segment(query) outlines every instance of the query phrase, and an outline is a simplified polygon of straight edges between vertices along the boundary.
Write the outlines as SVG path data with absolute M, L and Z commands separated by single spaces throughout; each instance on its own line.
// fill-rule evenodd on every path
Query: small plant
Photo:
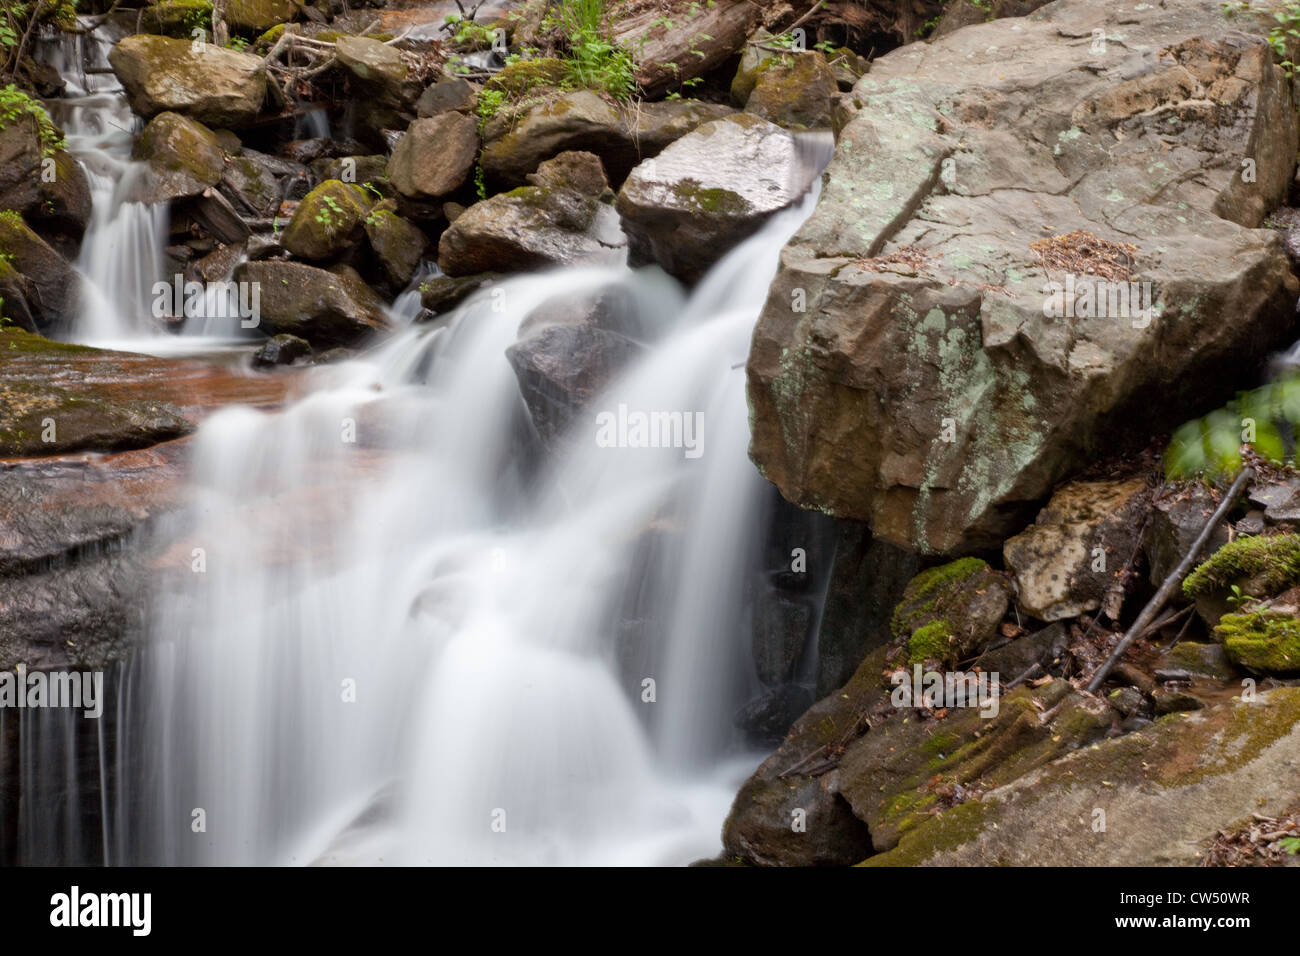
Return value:
M 321 198 L 325 208 L 318 210 L 315 221 L 322 224 L 328 228 L 332 228 L 335 226 L 334 215 L 343 216 L 344 210 L 334 198 L 330 196 L 322 196 Z
M 1300 38 L 1300 0 L 1289 0 L 1278 9 L 1271 11 L 1276 23 L 1268 35 L 1268 42 L 1280 59 L 1280 65 L 1288 79 L 1294 75 L 1297 67 L 1287 56 L 1289 43 Z M 1249 4 L 1243 9 L 1250 9 Z
M 495 39 L 495 31 L 468 18 L 459 14 L 449 14 L 444 21 L 451 35 L 453 45 L 464 51 L 473 51 L 491 48 Z
M 566 63 L 569 82 L 573 85 L 602 91 L 619 100 L 627 100 L 631 96 L 635 83 L 632 55 L 606 36 L 604 0 L 563 0 L 559 8 L 559 25 L 565 35 L 570 55 Z
M 24 115 L 31 116 L 36 122 L 38 135 L 44 155 L 48 156 L 66 147 L 63 135 L 53 123 L 48 113 L 42 105 L 11 83 L 0 89 L 0 129 L 4 129 Z

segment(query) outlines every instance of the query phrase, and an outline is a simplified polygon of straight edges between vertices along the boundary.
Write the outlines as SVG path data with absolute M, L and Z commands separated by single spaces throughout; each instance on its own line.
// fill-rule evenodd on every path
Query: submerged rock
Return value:
M 133 110 L 147 119 L 167 110 L 177 112 L 210 126 L 239 127 L 252 121 L 261 110 L 267 92 L 266 77 L 259 57 L 208 44 L 148 35 L 134 35 L 120 40 L 109 53 L 109 62 L 126 92 Z
M 881 57 L 841 104 L 841 133 L 817 210 L 788 245 L 754 338 L 748 370 L 755 463 L 791 502 L 872 524 L 874 534 L 923 552 L 960 553 L 1001 545 L 1061 479 L 1105 449 L 1116 453 L 1228 395 L 1238 369 L 1248 367 L 1290 336 L 1297 285 L 1277 234 L 1257 228 L 1287 190 L 1297 148 L 1292 94 L 1263 37 L 1245 34 L 1214 5 L 1190 0 L 1133 6 L 1115 1 L 1058 0 L 1027 17 L 972 26 L 929 44 L 911 44 Z M 1096 31 L 1126 39 L 1093 50 L 1084 41 Z
M 306 340 L 290 334 L 277 334 L 270 339 L 254 354 L 253 361 L 254 365 L 263 366 L 290 365 L 298 360 L 312 357 L 312 346 Z
M 618 194 L 617 207 L 627 234 L 632 264 L 658 263 L 669 273 L 691 284 L 699 280 L 729 249 L 758 230 L 767 217 L 797 201 L 808 184 L 802 181 L 793 137 L 778 126 L 746 114 L 737 114 L 703 125 L 634 169 Z

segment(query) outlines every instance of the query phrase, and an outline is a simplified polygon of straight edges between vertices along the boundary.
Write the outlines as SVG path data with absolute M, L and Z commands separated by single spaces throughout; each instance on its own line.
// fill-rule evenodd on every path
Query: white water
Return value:
M 113 73 L 87 73 L 87 69 L 106 69 L 111 42 L 98 31 L 82 35 L 63 35 L 44 42 L 41 57 L 59 70 L 67 86 L 66 96 L 48 103 L 55 120 L 64 129 L 69 152 L 80 162 L 87 175 L 93 202 L 91 219 L 75 266 L 83 277 L 81 316 L 70 334 L 75 340 L 97 344 L 113 344 L 154 337 L 159 333 L 149 319 L 153 283 L 164 276 L 163 252 L 168 232 L 167 205 L 126 201 L 142 167 L 130 158 L 137 122 Z
M 763 484 L 748 460 L 743 368 L 751 330 L 784 243 L 812 209 L 812 196 L 729 255 L 688 304 L 661 273 L 589 268 L 509 281 L 502 297 L 479 296 L 433 328 L 407 328 L 368 360 L 319 371 L 313 394 L 278 415 L 231 408 L 210 419 L 197 440 L 193 506 L 154 614 L 156 647 L 148 663 L 151 738 L 134 744 L 158 786 L 120 794 L 137 823 L 113 836 L 114 857 L 198 863 L 674 864 L 717 853 L 721 823 L 738 784 L 757 758 L 740 747 L 731 716 L 754 686 L 742 590 L 753 563 Z M 652 347 L 581 419 L 551 468 L 534 475 L 527 465 L 525 412 L 505 353 L 527 315 L 560 296 L 572 306 L 602 290 L 619 302 L 618 326 L 638 330 Z M 703 455 L 692 461 L 681 449 L 599 448 L 593 415 L 621 404 L 633 410 L 703 412 Z M 195 808 L 205 811 L 206 833 L 190 830 Z M 656 683 L 654 703 L 641 699 L 646 678 Z M 200 552 L 207 569 L 189 570 Z

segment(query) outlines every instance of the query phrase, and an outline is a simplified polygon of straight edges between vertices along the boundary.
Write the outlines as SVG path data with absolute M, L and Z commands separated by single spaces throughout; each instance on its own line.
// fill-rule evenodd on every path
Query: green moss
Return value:
M 1258 671 L 1281 673 L 1300 671 L 1300 620 L 1291 615 L 1268 610 L 1244 613 L 1224 614 L 1214 632 L 1219 636 L 1230 659 L 1239 665 Z
M 734 215 L 745 215 L 750 209 L 749 202 L 735 192 L 720 188 L 706 188 L 695 179 L 685 178 L 674 185 L 673 191 L 677 198 L 694 210 L 711 214 Z
M 1248 580 L 1252 583 L 1255 597 L 1271 597 L 1300 582 L 1300 535 L 1282 535 L 1239 538 L 1225 545 L 1189 575 L 1183 584 L 1183 593 L 1192 598 L 1224 590 L 1233 584 Z
M 896 639 L 903 640 L 934 616 L 943 596 L 976 575 L 988 570 L 988 564 L 981 559 L 968 557 L 926 570 L 912 579 L 905 589 L 902 601 L 896 606 L 891 622 L 891 631 Z
M 539 58 L 528 60 L 521 60 L 505 67 L 484 85 L 484 89 L 490 91 L 498 91 L 510 98 L 518 98 L 539 87 L 559 87 L 564 81 L 566 74 L 565 64 L 557 58 Z
M 928 660 L 945 661 L 950 655 L 950 650 L 953 634 L 947 621 L 940 619 L 931 622 L 917 629 L 911 636 L 908 642 L 908 664 L 923 663 Z

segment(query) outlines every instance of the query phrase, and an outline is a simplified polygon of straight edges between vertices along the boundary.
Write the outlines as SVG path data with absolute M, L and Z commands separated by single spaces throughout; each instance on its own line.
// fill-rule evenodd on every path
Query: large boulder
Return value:
M 1028 529 L 1004 543 L 1004 562 L 1015 575 L 1018 605 L 1029 615 L 1048 622 L 1071 618 L 1102 607 L 1112 620 L 1118 620 L 1125 584 L 1122 573 L 1138 552 L 1144 510 L 1149 499 L 1145 479 L 1137 478 L 1124 481 L 1074 482 L 1058 490 Z
M 748 114 L 735 114 L 702 126 L 634 169 L 618 194 L 617 207 L 627 234 L 632 264 L 658 263 L 671 274 L 687 282 L 695 282 L 735 244 L 757 231 L 769 216 L 796 201 L 804 190 L 794 138 L 780 127 Z
M 260 329 L 270 335 L 290 334 L 306 340 L 316 349 L 354 345 L 372 333 L 388 330 L 391 326 L 382 301 L 362 280 L 345 270 L 329 271 L 298 263 L 275 261 L 243 262 L 234 272 L 235 282 L 256 282 L 260 297 Z
M 454 278 L 497 270 L 518 271 L 565 265 L 611 261 L 623 244 L 616 212 L 601 197 L 609 188 L 602 172 L 577 178 L 563 171 L 574 154 L 561 154 L 530 177 L 536 182 L 478 203 L 462 213 L 440 237 L 438 263 L 445 274 Z M 599 167 L 599 160 L 593 154 L 576 154 L 590 159 L 578 165 Z
M 364 220 L 365 232 L 370 246 L 388 282 L 395 288 L 403 288 L 410 283 L 424 255 L 428 242 L 427 238 L 419 228 L 397 215 L 393 200 L 384 200 L 374 206 Z
M 474 167 L 479 145 L 476 123 L 471 117 L 450 110 L 430 118 L 418 119 L 411 124 L 398 142 L 388 163 L 388 176 L 394 187 L 404 196 L 414 199 L 431 199 L 446 196 L 464 185 Z
M 150 120 L 136 142 L 133 152 L 134 159 L 148 163 L 147 173 L 134 181 L 131 198 L 136 201 L 155 203 L 196 196 L 220 182 L 226 169 L 225 156 L 215 134 L 203 124 L 174 112 L 162 112 Z
M 1241 372 L 1290 336 L 1297 285 L 1277 234 L 1256 227 L 1287 190 L 1296 155 L 1296 124 L 1290 88 L 1263 37 L 1248 34 L 1209 0 L 1173 0 L 1161 5 L 1059 0 L 1028 17 L 971 26 L 932 43 L 909 45 L 880 58 L 842 103 L 842 129 L 817 210 L 788 246 L 755 333 L 748 369 L 755 463 L 791 502 L 871 523 L 876 535 L 917 550 L 948 553 L 994 547 L 1024 523 L 1057 482 L 1102 451 L 1114 453 L 1225 399 Z M 1093 44 L 1094 31 L 1124 40 Z
M 109 53 L 109 62 L 126 91 L 132 110 L 148 119 L 164 111 L 175 111 L 213 127 L 237 127 L 250 123 L 261 110 L 267 93 L 266 74 L 259 57 L 208 44 L 151 35 L 134 35 L 120 40 Z

